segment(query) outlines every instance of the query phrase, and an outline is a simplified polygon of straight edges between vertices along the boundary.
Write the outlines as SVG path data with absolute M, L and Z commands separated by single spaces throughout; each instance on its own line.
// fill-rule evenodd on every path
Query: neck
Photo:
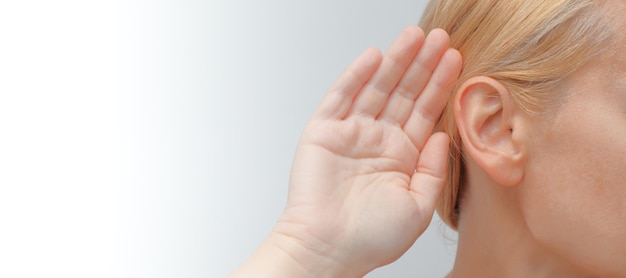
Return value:
M 448 277 L 452 278 L 459 277 L 583 277 L 579 272 L 558 257 L 541 246 L 533 237 L 526 225 L 515 196 L 515 188 L 500 186 L 488 181 L 480 184 L 472 183 L 466 189 L 464 193 L 461 214 L 458 229 L 459 235 L 457 255 L 453 269 Z

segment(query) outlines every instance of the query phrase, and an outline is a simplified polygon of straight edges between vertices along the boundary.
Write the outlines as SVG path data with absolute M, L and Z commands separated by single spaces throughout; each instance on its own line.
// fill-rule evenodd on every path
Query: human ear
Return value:
M 519 120 L 517 106 L 513 102 L 506 87 L 499 82 L 491 78 L 483 76 L 478 76 L 469 79 L 463 83 L 456 95 L 454 101 L 455 106 L 454 110 L 455 118 L 463 144 L 463 148 L 480 167 L 495 181 L 502 185 L 511 186 L 521 183 L 524 173 L 523 165 L 524 157 L 523 143 L 514 136 Z

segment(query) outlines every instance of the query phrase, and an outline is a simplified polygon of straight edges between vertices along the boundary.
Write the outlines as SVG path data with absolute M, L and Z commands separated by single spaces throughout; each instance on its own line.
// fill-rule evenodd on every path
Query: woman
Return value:
M 434 0 L 429 5 L 420 23 L 429 36 L 416 27 L 408 27 L 382 57 L 376 50 L 368 50 L 357 59 L 336 82 L 305 129 L 294 161 L 287 207 L 272 233 L 255 254 L 233 276 L 302 277 L 359 277 L 400 257 L 429 224 L 435 205 L 444 221 L 459 232 L 457 257 L 449 277 L 626 277 L 626 175 L 623 170 L 626 165 L 626 39 L 620 31 L 626 29 L 626 4 L 619 0 L 532 0 Z

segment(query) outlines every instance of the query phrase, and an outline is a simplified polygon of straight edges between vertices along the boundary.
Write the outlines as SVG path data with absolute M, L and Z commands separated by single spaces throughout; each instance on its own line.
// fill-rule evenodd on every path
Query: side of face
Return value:
M 520 186 L 520 202 L 523 215 L 531 232 L 540 243 L 573 264 L 593 274 L 605 276 L 626 277 L 626 50 L 625 41 L 616 45 L 617 50 L 603 55 L 582 68 L 565 81 L 565 95 L 557 107 L 550 107 L 546 113 L 536 116 L 528 130 L 528 159 L 524 171 L 524 178 Z

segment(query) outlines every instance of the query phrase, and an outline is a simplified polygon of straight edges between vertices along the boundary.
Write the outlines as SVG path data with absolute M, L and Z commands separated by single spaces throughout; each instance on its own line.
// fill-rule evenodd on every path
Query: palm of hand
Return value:
M 302 168 L 299 160 L 294 163 L 294 178 L 306 180 L 292 180 L 292 184 L 305 184 L 315 181 L 311 186 L 316 188 L 292 188 L 293 205 L 310 210 L 308 219 L 317 222 L 309 227 L 319 227 L 321 231 L 311 231 L 320 236 L 319 240 L 333 244 L 346 242 L 343 237 L 351 238 L 348 244 L 361 245 L 364 241 L 373 250 L 389 249 L 396 250 L 397 246 L 389 241 L 380 241 L 385 237 L 388 230 L 399 231 L 416 231 L 418 205 L 410 190 L 410 181 L 416 165 L 418 151 L 399 127 L 365 118 L 344 122 L 312 123 L 311 130 L 324 130 L 313 134 L 309 138 L 305 135 L 301 147 L 298 155 L 317 162 Z M 314 128 L 315 124 L 324 125 L 318 128 Z M 350 245 L 346 249 L 354 249 Z
M 355 61 L 333 87 L 306 128 L 299 144 L 293 166 L 287 208 L 280 221 L 282 232 L 298 238 L 304 245 L 349 267 L 359 264 L 362 268 L 374 268 L 391 262 L 403 254 L 428 225 L 432 216 L 437 197 L 444 182 L 448 138 L 441 134 L 431 135 L 435 121 L 447 100 L 447 95 L 460 70 L 460 56 L 457 51 L 447 49 L 448 41 L 444 32 L 434 32 L 425 40 L 420 28 L 407 28 L 382 59 L 377 51 L 369 50 Z

